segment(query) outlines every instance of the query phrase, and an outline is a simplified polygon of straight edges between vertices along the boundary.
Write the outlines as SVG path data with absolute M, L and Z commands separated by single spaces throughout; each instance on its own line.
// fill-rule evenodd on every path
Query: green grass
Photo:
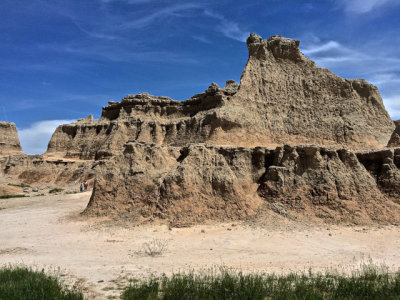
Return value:
M 55 193 L 63 191 L 63 189 L 59 188 L 54 188 L 50 190 L 49 193 Z
M 27 197 L 26 195 L 22 194 L 18 194 L 14 195 L 0 195 L 0 199 L 4 199 L 15 198 Z
M 13 186 L 23 188 L 29 188 L 30 186 L 30 185 L 22 183 L 20 184 L 16 184 L 8 183 L 9 186 Z
M 292 274 L 280 276 L 275 275 L 234 273 L 223 269 L 218 272 L 202 274 L 189 273 L 177 274 L 170 276 L 153 277 L 146 280 L 133 282 L 123 292 L 120 298 L 125 300 L 138 299 L 163 299 L 168 300 L 176 299 L 189 300 L 212 299 L 216 300 L 221 299 L 277 299 L 349 299 L 400 299 L 400 273 L 390 274 L 386 271 L 379 271 L 377 267 L 364 266 L 362 271 L 349 276 L 340 275 L 336 273 L 314 274 L 311 271 L 307 274 Z
M 43 272 L 34 271 L 25 267 L 6 267 L 1 269 L 0 270 L 0 300 L 20 299 L 21 300 L 51 300 L 55 299 L 60 300 L 80 300 L 84 299 L 83 294 L 79 291 L 72 290 L 65 287 L 54 277 L 47 275 Z

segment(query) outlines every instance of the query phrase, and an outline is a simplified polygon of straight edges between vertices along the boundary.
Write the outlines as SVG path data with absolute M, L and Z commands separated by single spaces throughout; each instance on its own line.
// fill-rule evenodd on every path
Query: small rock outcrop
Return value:
M 396 128 L 393 133 L 388 143 L 387 147 L 400 147 L 400 120 L 396 121 L 395 122 Z
M 0 122 L 0 156 L 12 155 L 21 154 L 23 153 L 18 136 L 17 129 L 14 123 L 10 122 Z

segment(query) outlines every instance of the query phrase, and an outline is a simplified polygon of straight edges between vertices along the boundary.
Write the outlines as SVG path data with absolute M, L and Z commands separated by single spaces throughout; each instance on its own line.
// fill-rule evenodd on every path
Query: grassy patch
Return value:
M 8 267 L 0 269 L 0 299 L 13 299 L 36 300 L 48 300 L 52 299 L 67 300 L 80 300 L 84 299 L 83 294 L 79 291 L 72 290 L 62 286 L 58 280 L 54 277 L 47 275 L 43 272 L 34 271 L 25 267 Z
M 27 197 L 26 195 L 22 194 L 18 194 L 14 195 L 0 195 L 0 199 L 4 199 L 15 198 Z
M 368 267 L 350 276 L 340 275 L 336 273 L 314 274 L 311 271 L 307 274 L 291 274 L 282 276 L 262 274 L 246 274 L 227 271 L 223 269 L 218 272 L 212 272 L 208 274 L 197 274 L 193 273 L 181 274 L 175 274 L 169 277 L 165 276 L 149 278 L 148 280 L 132 282 L 122 293 L 121 298 L 125 300 L 136 299 L 215 299 L 291 299 L 400 299 L 400 273 L 390 274 L 375 267 Z
M 50 190 L 49 189 L 49 193 L 55 193 L 63 191 L 63 189 L 59 188 L 54 188 Z
M 8 183 L 9 186 L 13 186 L 23 188 L 27 188 L 31 187 L 30 185 L 22 183 L 20 184 L 16 184 Z

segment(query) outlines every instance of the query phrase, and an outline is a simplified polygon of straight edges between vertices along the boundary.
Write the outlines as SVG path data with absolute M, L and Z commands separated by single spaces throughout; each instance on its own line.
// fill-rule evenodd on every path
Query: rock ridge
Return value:
M 213 82 L 205 92 L 196 95 L 184 101 L 179 101 L 166 97 L 155 96 L 144 93 L 126 96 L 120 102 L 110 101 L 108 106 L 104 106 L 99 120 L 92 120 L 60 126 L 55 132 L 49 144 L 47 153 L 57 153 L 64 157 L 86 159 L 98 159 L 115 155 L 121 151 L 128 140 L 134 140 L 159 144 L 181 146 L 187 143 L 208 143 L 216 145 L 262 146 L 273 147 L 286 144 L 316 144 L 322 146 L 334 146 L 352 149 L 372 149 L 386 146 L 395 127 L 387 112 L 377 88 L 361 79 L 350 80 L 341 78 L 327 70 L 319 67 L 301 53 L 299 41 L 278 36 L 272 36 L 266 40 L 255 34 L 251 34 L 247 41 L 249 56 L 239 84 L 229 79 L 223 89 Z
M 10 122 L 8 122 L 0 121 L 0 156 L 13 155 L 19 154 L 23 153 L 22 150 L 18 136 L 17 129 L 14 123 Z

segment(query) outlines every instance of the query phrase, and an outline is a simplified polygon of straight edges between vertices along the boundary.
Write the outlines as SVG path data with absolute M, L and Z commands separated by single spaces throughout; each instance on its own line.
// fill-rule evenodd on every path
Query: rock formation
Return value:
M 395 120 L 396 128 L 393 133 L 389 141 L 387 146 L 390 147 L 400 147 L 400 120 L 396 121 Z
M 124 215 L 144 221 L 158 219 L 177 225 L 184 225 L 211 220 L 240 220 L 256 216 L 261 208 L 266 208 L 290 218 L 361 224 L 378 223 L 400 224 L 400 172 L 399 123 L 396 128 L 385 109 L 377 88 L 361 79 L 350 80 L 340 78 L 326 69 L 319 68 L 299 51 L 299 41 L 273 36 L 266 40 L 252 33 L 247 41 L 249 58 L 239 84 L 228 80 L 224 89 L 213 83 L 205 92 L 182 101 L 146 94 L 128 95 L 119 102 L 110 101 L 103 109 L 99 120 L 94 120 L 92 116 L 58 127 L 50 140 L 46 155 L 25 158 L 12 157 L 2 162 L 6 174 L 46 181 L 70 181 L 96 176 L 94 189 L 85 213 L 91 215 Z M 47 176 L 45 170 L 51 170 L 52 177 Z
M 19 154 L 23 154 L 22 150 L 18 136 L 17 130 L 15 124 L 11 122 L 0 122 L 0 156 L 12 155 Z
M 262 205 L 267 205 L 274 210 L 278 208 L 290 216 L 305 220 L 321 219 L 326 222 L 337 223 L 341 222 L 361 224 L 376 223 L 395 223 L 400 221 L 400 149 L 353 153 L 349 150 L 310 146 L 287 146 L 270 149 L 263 147 L 248 148 L 242 147 L 224 147 L 201 144 L 190 144 L 181 147 L 135 142 L 127 143 L 123 154 L 116 156 L 105 162 L 102 174 L 98 174 L 96 185 L 85 213 L 94 215 L 129 214 L 141 220 L 164 219 L 175 225 L 184 225 L 211 220 L 225 221 L 245 219 L 256 215 Z
M 48 158 L 41 155 L 23 155 L 14 155 L 0 158 L 0 175 L 5 175 L 28 184 L 51 184 L 55 183 L 59 184 L 72 183 L 78 183 L 95 177 L 96 171 L 104 162 L 98 161 L 78 161 Z
M 264 41 L 258 35 L 252 34 L 248 39 L 249 58 L 241 78 L 240 86 L 233 81 L 228 81 L 223 89 L 213 83 L 204 93 L 196 95 L 185 101 L 176 101 L 166 97 L 158 97 L 147 94 L 129 95 L 120 102 L 111 101 L 103 109 L 100 120 L 86 119 L 57 128 L 49 144 L 48 153 L 58 153 L 63 156 L 87 159 L 109 157 L 119 153 L 127 141 L 134 140 L 162 145 L 182 146 L 188 143 L 210 143 L 216 145 L 247 146 L 266 146 L 273 147 L 286 144 L 305 144 L 330 145 L 358 149 L 380 148 L 386 146 L 395 126 L 386 111 L 377 88 L 361 79 L 351 80 L 340 78 L 326 69 L 318 68 L 315 63 L 304 56 L 299 49 L 299 42 L 279 36 L 273 36 Z

